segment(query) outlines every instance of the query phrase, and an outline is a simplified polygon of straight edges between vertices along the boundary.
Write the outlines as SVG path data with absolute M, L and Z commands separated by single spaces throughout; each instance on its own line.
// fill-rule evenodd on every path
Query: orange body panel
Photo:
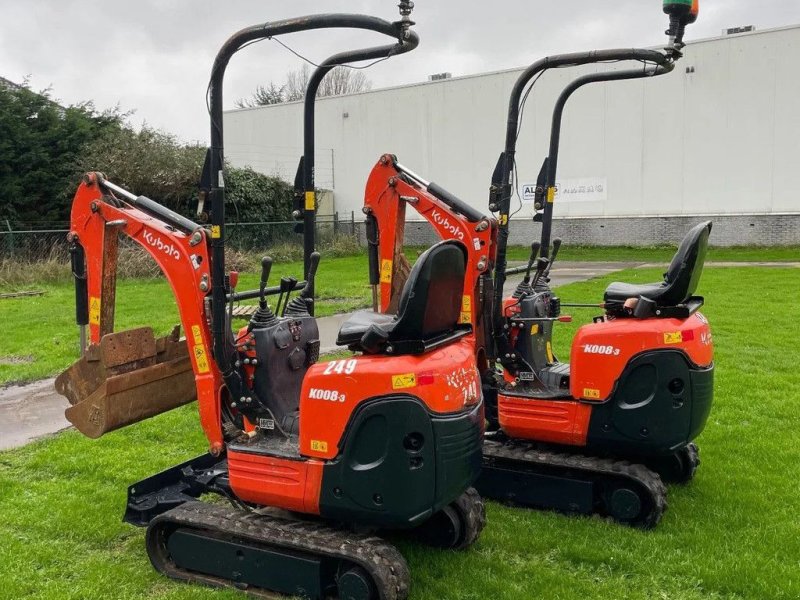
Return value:
M 713 348 L 711 331 L 707 319 L 699 312 L 683 321 L 676 319 L 617 319 L 586 325 L 580 328 L 573 342 L 571 353 L 570 390 L 573 398 L 599 402 L 603 402 L 610 396 L 619 377 L 630 360 L 641 352 L 660 349 L 681 350 L 696 366 L 709 367 L 713 361 Z
M 511 437 L 568 445 L 584 446 L 586 442 L 592 406 L 580 402 L 568 400 L 548 400 L 507 396 L 500 393 L 498 397 L 498 415 L 502 430 Z
M 424 189 L 411 184 L 400 177 L 400 173 L 395 169 L 390 155 L 384 155 L 371 172 L 366 186 L 364 207 L 376 217 L 379 234 L 379 260 L 381 267 L 380 300 L 380 311 L 386 313 L 392 299 L 392 287 L 394 272 L 395 247 L 402 246 L 402 240 L 397 240 L 398 222 L 405 217 L 405 206 L 409 205 L 428 221 L 442 240 L 457 240 L 464 244 L 468 251 L 461 317 L 460 322 L 472 324 L 474 330 L 478 331 L 479 312 L 476 291 L 479 276 L 493 268 L 496 250 L 494 239 L 496 235 L 496 220 L 488 218 L 481 223 L 471 223 Z M 414 198 L 413 202 L 403 198 Z
M 227 455 L 231 488 L 239 499 L 257 504 L 278 507 L 308 514 L 319 514 L 319 498 L 321 487 L 323 468 L 323 463 L 316 460 L 293 460 L 269 456 L 229 451 Z
M 340 442 L 348 422 L 360 404 L 375 397 L 391 395 L 410 395 L 420 399 L 433 414 L 453 414 L 473 406 L 480 401 L 481 388 L 479 375 L 475 367 L 474 340 L 471 336 L 423 355 L 411 356 L 363 356 L 317 364 L 310 368 L 304 380 L 300 400 L 300 455 L 318 459 L 332 459 L 338 454 Z
M 108 235 L 126 235 L 142 246 L 158 264 L 171 286 L 189 348 L 195 377 L 201 423 L 213 453 L 219 453 L 224 445 L 220 421 L 220 391 L 222 387 L 222 377 L 212 357 L 211 335 L 204 311 L 204 301 L 207 294 L 200 289 L 204 283 L 210 291 L 210 264 L 205 230 L 198 230 L 199 240 L 191 245 L 189 236 L 167 227 L 164 223 L 129 205 L 119 208 L 103 201 L 103 195 L 96 181 L 91 177 L 80 185 L 74 198 L 71 215 L 71 232 L 85 249 L 87 265 L 87 281 L 90 309 L 90 344 L 100 343 L 100 307 L 102 284 L 104 237 Z

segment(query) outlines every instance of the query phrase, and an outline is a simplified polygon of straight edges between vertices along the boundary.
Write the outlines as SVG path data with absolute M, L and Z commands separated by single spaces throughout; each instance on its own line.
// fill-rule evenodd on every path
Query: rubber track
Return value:
M 173 579 L 202 583 L 217 587 L 243 588 L 234 582 L 208 575 L 184 571 L 168 561 L 165 551 L 159 551 L 160 537 L 157 532 L 163 525 L 172 524 L 191 528 L 198 532 L 209 531 L 241 540 L 249 540 L 268 547 L 347 561 L 360 566 L 370 575 L 381 600 L 405 600 L 408 596 L 410 576 L 406 561 L 396 548 L 380 538 L 332 528 L 320 522 L 279 517 L 255 512 L 247 512 L 222 505 L 214 505 L 201 502 L 188 502 L 157 517 L 148 526 L 146 538 L 147 550 L 154 568 Z M 248 587 L 247 592 L 257 597 L 276 598 L 276 592 Z
M 634 482 L 649 495 L 651 511 L 628 524 L 645 529 L 651 529 L 657 525 L 667 507 L 666 487 L 658 475 L 643 465 L 621 460 L 568 453 L 558 453 L 544 450 L 534 444 L 517 440 L 501 441 L 485 440 L 483 450 L 484 464 L 491 460 L 512 461 L 543 468 L 548 471 L 553 470 L 566 470 L 576 479 L 588 476 L 592 479 L 598 478 Z

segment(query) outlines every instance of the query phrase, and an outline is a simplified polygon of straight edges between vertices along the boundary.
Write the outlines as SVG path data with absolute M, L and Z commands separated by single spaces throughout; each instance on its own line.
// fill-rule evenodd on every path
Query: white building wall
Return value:
M 558 179 L 600 178 L 607 181 L 607 197 L 604 201 L 560 202 L 557 217 L 606 217 L 800 213 L 800 26 L 693 42 L 673 73 L 651 80 L 597 84 L 578 91 L 566 108 Z M 383 152 L 395 153 L 403 164 L 455 193 L 478 209 L 486 211 L 490 178 L 504 141 L 508 96 L 520 69 L 318 100 L 317 109 L 317 141 L 320 184 L 333 183 L 338 212 L 360 211 L 367 174 Z M 237 166 L 249 165 L 268 174 L 280 174 L 292 182 L 302 140 L 302 103 L 232 111 L 225 114 L 226 157 Z M 532 93 L 525 111 L 517 158 L 521 184 L 535 181 L 548 144 L 553 103 L 563 87 L 575 77 L 597 67 L 548 71 Z M 283 156 L 280 170 L 270 154 Z M 532 215 L 529 203 L 517 216 Z M 402 68 L 402 56 L 393 60 Z

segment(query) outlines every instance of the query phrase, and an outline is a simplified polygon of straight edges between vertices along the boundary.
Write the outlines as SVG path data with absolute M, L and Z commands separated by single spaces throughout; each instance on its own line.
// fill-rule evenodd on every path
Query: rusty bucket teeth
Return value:
M 90 346 L 85 355 L 60 375 L 55 382 L 56 391 L 67 398 L 71 405 L 65 412 L 65 416 L 77 429 L 90 438 L 98 438 L 106 433 L 163 413 L 195 400 L 196 394 L 194 376 L 186 342 L 180 339 L 178 327 L 170 335 L 156 339 L 151 328 L 147 327 L 104 335 L 99 345 Z

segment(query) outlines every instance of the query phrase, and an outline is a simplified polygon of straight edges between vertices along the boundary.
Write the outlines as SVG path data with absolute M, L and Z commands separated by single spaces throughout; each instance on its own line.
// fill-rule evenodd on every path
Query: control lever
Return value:
M 562 245 L 562 241 L 559 237 L 553 240 L 553 246 L 552 251 L 550 257 L 550 262 L 544 275 L 544 276 L 548 278 L 553 265 L 555 262 L 559 252 Z
M 305 286 L 301 292 L 299 297 L 306 299 L 310 298 L 313 299 L 315 278 L 317 269 L 320 262 L 321 256 L 318 252 L 314 252 L 310 255 L 308 274 Z
M 287 306 L 289 298 L 289 294 L 294 290 L 298 282 L 297 279 L 290 277 L 282 277 L 280 283 L 280 293 L 276 308 L 276 315 L 284 316 Z M 283 309 L 281 309 L 281 303 L 283 300 Z
M 524 279 L 523 278 L 523 283 L 526 284 L 530 283 L 531 277 L 531 272 L 539 252 L 541 244 L 537 241 L 531 245 L 531 253 Z
M 273 262 L 272 258 L 268 256 L 263 257 L 261 262 L 262 268 L 259 291 L 259 305 L 262 310 L 267 308 L 266 296 L 265 292 L 268 282 Z

